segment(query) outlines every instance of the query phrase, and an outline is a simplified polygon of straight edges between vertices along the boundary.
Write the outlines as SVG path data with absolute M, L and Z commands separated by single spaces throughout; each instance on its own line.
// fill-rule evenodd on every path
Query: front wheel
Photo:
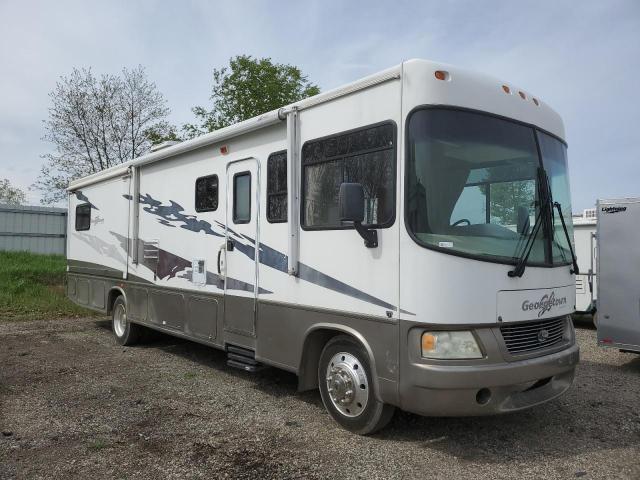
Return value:
M 126 303 L 123 297 L 119 296 L 114 303 L 112 314 L 112 327 L 117 343 L 124 346 L 136 344 L 140 337 L 141 327 L 128 321 Z
M 318 378 L 321 397 L 326 409 L 336 422 L 348 430 L 363 435 L 371 434 L 387 425 L 394 413 L 394 407 L 377 400 L 373 389 L 372 372 L 366 352 L 362 346 L 349 337 L 341 335 L 333 338 L 326 344 L 321 355 L 318 370 Z

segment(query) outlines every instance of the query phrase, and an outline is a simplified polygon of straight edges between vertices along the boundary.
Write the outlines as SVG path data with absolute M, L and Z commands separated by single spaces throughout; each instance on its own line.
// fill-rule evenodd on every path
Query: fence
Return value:
M 42 254 L 59 254 L 64 255 L 66 251 L 66 223 L 67 209 L 31 206 L 22 206 L 0 205 L 0 251 L 27 251 Z

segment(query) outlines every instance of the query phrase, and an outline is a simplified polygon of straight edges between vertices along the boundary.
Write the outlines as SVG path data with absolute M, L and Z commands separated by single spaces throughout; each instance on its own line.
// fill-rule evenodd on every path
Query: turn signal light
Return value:
M 437 339 L 436 336 L 430 333 L 424 333 L 422 336 L 422 351 L 425 352 L 430 352 L 435 350 L 436 344 Z

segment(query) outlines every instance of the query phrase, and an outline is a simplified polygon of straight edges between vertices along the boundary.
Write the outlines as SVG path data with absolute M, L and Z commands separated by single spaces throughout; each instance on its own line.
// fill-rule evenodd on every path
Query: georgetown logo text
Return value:
M 531 302 L 529 300 L 525 300 L 522 304 L 522 311 L 533 311 L 538 310 L 538 317 L 540 317 L 551 310 L 553 307 L 562 305 L 566 304 L 566 297 L 556 298 L 555 296 L 555 292 L 553 292 L 549 295 L 545 294 L 539 301 Z

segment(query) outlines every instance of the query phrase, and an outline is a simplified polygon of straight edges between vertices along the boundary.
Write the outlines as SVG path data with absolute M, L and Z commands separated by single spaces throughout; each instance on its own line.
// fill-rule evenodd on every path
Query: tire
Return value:
M 318 381 L 322 400 L 325 407 L 334 420 L 344 428 L 356 434 L 365 435 L 371 434 L 385 427 L 392 418 L 395 407 L 385 404 L 377 399 L 374 391 L 373 374 L 367 353 L 364 348 L 350 337 L 341 335 L 332 338 L 325 346 L 321 355 L 318 368 Z
M 142 327 L 127 320 L 127 312 L 126 303 L 123 296 L 119 296 L 114 303 L 112 311 L 112 329 L 117 343 L 124 346 L 136 344 L 140 339 Z

